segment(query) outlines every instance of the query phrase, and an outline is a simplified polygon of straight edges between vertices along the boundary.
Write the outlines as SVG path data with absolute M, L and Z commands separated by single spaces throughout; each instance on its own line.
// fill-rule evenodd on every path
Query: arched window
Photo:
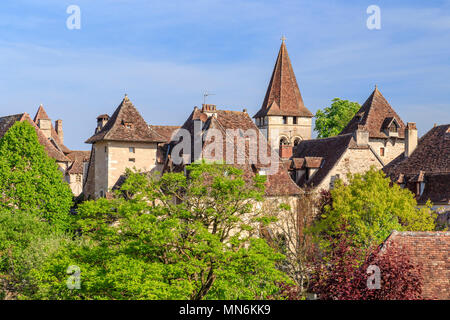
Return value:
M 280 140 L 280 146 L 287 145 L 289 144 L 288 139 L 284 137 L 283 136 Z
M 301 141 L 301 138 L 298 138 L 298 137 L 294 139 L 294 144 L 293 142 L 294 147 L 298 145 Z

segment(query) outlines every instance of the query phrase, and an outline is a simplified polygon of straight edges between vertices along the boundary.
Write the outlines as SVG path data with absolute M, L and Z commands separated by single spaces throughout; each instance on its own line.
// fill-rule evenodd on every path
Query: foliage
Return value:
M 260 224 L 268 222 L 253 210 L 255 201 L 261 200 L 264 190 L 264 178 L 259 176 L 251 181 L 246 181 L 241 170 L 224 165 L 200 163 L 187 166 L 188 176 L 181 173 L 167 173 L 157 179 L 142 173 L 127 172 L 127 178 L 115 200 L 102 199 L 85 202 L 79 206 L 75 229 L 82 233 L 83 241 L 66 247 L 44 263 L 35 274 L 40 283 L 32 298 L 62 299 L 261 299 L 278 291 L 277 282 L 290 282 L 275 266 L 284 257 L 276 252 L 262 239 L 256 237 Z M 81 268 L 81 290 L 66 289 L 67 268 L 70 264 Z
M 63 177 L 54 160 L 48 157 L 44 149 L 40 144 L 35 130 L 29 123 L 25 122 L 17 122 L 8 130 L 0 141 L 0 208 L 13 209 L 36 212 L 46 219 L 57 225 L 64 227 L 68 224 L 69 212 L 72 203 L 72 193 L 67 183 L 63 182 Z
M 343 224 L 348 224 L 350 233 L 356 245 L 366 248 L 380 244 L 393 230 L 402 231 L 432 231 L 435 227 L 435 217 L 429 206 L 422 208 L 417 208 L 417 203 L 410 191 L 402 188 L 395 184 L 392 185 L 390 179 L 385 177 L 383 172 L 372 169 L 363 174 L 348 174 L 348 185 L 341 180 L 337 181 L 333 190 L 331 190 L 332 204 L 325 205 L 320 218 L 310 230 L 318 237 L 325 235 L 335 236 L 341 233 Z M 328 242 L 325 238 L 321 243 L 326 246 Z
M 339 134 L 354 116 L 361 106 L 357 102 L 353 102 L 346 100 L 342 100 L 338 98 L 334 98 L 331 105 L 332 106 L 324 108 L 324 110 L 318 110 L 315 116 L 316 117 L 315 126 L 314 130 L 318 132 L 318 138 L 323 138 L 335 136 Z
M 364 257 L 364 250 L 357 248 L 349 237 L 343 232 L 336 238 L 330 238 L 331 246 L 330 254 L 325 258 L 316 262 L 310 288 L 314 292 L 323 300 L 412 300 L 421 299 L 421 294 L 423 281 L 420 268 L 409 260 L 408 251 L 402 250 L 391 244 L 369 250 L 369 254 Z M 377 284 L 369 277 L 373 274 L 369 266 L 379 267 L 380 273 L 379 289 L 374 286 L 370 289 L 369 284 Z M 343 226 L 343 231 L 347 228 Z

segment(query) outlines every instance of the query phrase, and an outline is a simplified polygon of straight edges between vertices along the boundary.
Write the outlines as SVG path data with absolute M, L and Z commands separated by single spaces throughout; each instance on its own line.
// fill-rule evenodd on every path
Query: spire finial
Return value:
M 283 42 L 281 43 L 285 43 L 286 39 L 286 38 L 283 34 L 280 40 Z
M 375 90 L 378 90 L 378 87 L 376 83 L 375 86 Z
M 129 100 L 128 95 L 129 94 L 125 93 L 124 98 L 125 101 L 128 101 Z

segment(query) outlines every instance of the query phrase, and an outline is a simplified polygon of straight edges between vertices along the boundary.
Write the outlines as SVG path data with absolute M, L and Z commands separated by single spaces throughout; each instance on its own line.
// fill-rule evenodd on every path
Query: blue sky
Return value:
M 196 105 L 201 105 L 205 89 L 216 94 L 207 100 L 225 109 L 238 110 L 246 108 L 252 116 L 261 106 L 283 34 L 287 37 L 287 47 L 306 106 L 313 112 L 328 105 L 336 97 L 363 103 L 377 83 L 381 91 L 405 122 L 416 122 L 422 135 L 435 124 L 450 123 L 450 0 L 434 1 L 343 0 L 299 1 L 239 1 L 191 0 L 187 1 L 93 0 L 5 0 L 0 2 L 0 116 L 28 111 L 33 116 L 41 102 L 52 119 L 63 118 L 66 144 L 69 148 L 87 150 L 91 147 L 83 143 L 93 132 L 98 114 L 112 113 L 126 92 L 149 124 L 166 124 L 181 125 Z M 67 7 L 73 3 L 81 8 L 81 30 L 66 29 Z M 367 7 L 374 4 L 381 8 L 381 30 L 367 30 Z

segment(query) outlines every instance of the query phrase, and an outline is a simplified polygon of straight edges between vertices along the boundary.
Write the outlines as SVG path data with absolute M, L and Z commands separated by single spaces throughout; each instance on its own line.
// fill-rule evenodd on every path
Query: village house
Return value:
M 55 160 L 59 169 L 63 174 L 65 180 L 70 186 L 74 196 L 78 196 L 82 191 L 84 178 L 89 158 L 89 151 L 81 151 L 71 150 L 64 145 L 64 137 L 62 124 L 62 120 L 56 120 L 54 127 L 51 120 L 42 105 L 40 105 L 33 120 L 28 113 L 23 113 L 15 115 L 0 117 L 0 138 L 17 122 L 26 121 L 32 125 L 35 129 L 40 143 L 44 148 L 48 156 Z
M 417 138 L 417 130 L 414 124 L 408 124 L 406 131 L 408 136 L 411 135 L 412 139 L 407 139 L 407 146 L 404 153 L 400 155 L 383 169 L 386 174 L 396 183 L 405 188 L 408 188 L 415 196 L 419 205 L 425 205 L 427 201 L 433 202 L 433 209 L 442 215 L 438 220 L 445 224 L 450 225 L 450 124 L 435 126 L 418 141 Z

